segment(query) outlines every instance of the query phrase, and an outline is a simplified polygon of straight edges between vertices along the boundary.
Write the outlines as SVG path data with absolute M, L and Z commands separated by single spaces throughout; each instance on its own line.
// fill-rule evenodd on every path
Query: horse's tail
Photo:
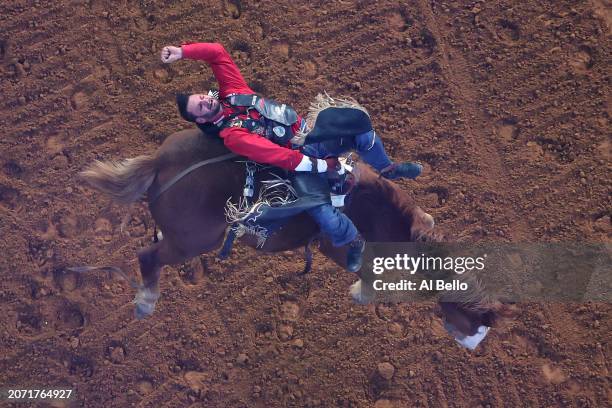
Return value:
M 108 195 L 115 201 L 121 204 L 129 204 L 139 199 L 148 189 L 154 180 L 156 173 L 156 161 L 154 156 L 144 155 L 133 158 L 125 159 L 119 162 L 115 161 L 102 162 L 97 160 L 85 170 L 79 174 L 90 186 Z

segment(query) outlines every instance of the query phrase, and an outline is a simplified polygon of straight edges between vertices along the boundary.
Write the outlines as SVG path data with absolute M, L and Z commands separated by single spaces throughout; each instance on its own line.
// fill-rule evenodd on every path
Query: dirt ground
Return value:
M 137 274 L 136 250 L 150 242 L 152 222 L 143 204 L 134 210 L 123 235 L 119 227 L 126 211 L 79 183 L 75 175 L 94 159 L 118 159 L 153 152 L 167 134 L 190 125 L 177 116 L 173 94 L 178 91 L 206 91 L 215 81 L 207 65 L 187 60 L 166 66 L 159 61 L 160 47 L 185 41 L 217 41 L 226 45 L 253 89 L 304 111 L 317 92 L 353 96 L 368 108 L 392 158 L 425 162 L 424 176 L 401 184 L 453 239 L 513 241 L 610 241 L 611 150 L 610 139 L 610 81 L 612 5 L 609 0 L 447 1 L 408 0 L 280 1 L 209 1 L 12 0 L 0 3 L 0 152 L 0 313 L 0 388 L 73 388 L 75 395 L 70 402 L 53 402 L 54 407 L 495 407 L 610 406 L 611 308 L 609 304 L 525 304 L 516 319 L 494 330 L 476 353 L 458 347 L 431 312 L 434 304 L 365 307 L 352 304 L 347 289 L 356 278 L 316 254 L 314 273 L 287 285 L 281 278 L 303 266 L 291 253 L 258 257 L 253 250 L 238 246 L 230 260 L 219 263 L 212 253 L 162 272 L 162 297 L 152 318 L 134 321 L 131 288 L 101 272 L 79 276 L 65 268 L 72 265 L 111 264 Z

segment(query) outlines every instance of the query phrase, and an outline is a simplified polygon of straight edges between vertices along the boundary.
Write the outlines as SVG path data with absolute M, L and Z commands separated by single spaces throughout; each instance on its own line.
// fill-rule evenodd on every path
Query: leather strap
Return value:
M 156 191 L 154 191 L 150 194 L 148 194 L 148 199 L 149 203 L 153 203 L 159 196 L 167 190 L 173 185 L 186 175 L 198 168 L 202 166 L 219 162 L 227 160 L 235 157 L 239 157 L 239 155 L 232 153 L 227 154 L 223 155 L 196 163 L 193 165 L 187 168 L 178 174 Z
M 318 159 L 311 157 L 309 157 L 309 159 L 311 162 L 312 167 L 311 169 L 311 173 L 318 174 Z

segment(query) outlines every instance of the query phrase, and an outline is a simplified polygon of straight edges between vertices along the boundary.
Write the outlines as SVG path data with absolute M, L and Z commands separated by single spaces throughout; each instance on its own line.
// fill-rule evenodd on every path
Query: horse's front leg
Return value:
M 429 214 L 424 211 L 419 207 L 415 206 L 412 212 L 413 213 L 411 229 L 410 240 L 414 242 L 416 241 L 420 241 L 422 237 L 427 235 L 427 233 L 433 230 L 435 223 L 433 217 Z
M 359 280 L 352 284 L 349 291 L 352 298 L 356 303 L 364 305 L 371 303 L 376 297 L 376 293 L 373 288 L 373 284 L 375 275 L 371 271 L 367 271 L 366 268 L 361 268 L 361 270 L 357 273 Z
M 373 274 L 364 273 L 364 269 L 362 266 L 362 269 L 354 274 L 360 279 L 350 286 L 349 292 L 352 298 L 356 303 L 363 304 L 369 304 L 374 298 L 375 294 L 371 286 Z M 348 248 L 346 246 L 340 247 L 333 247 L 328 239 L 322 239 L 320 243 L 320 251 L 327 257 L 346 270 L 346 261 Z

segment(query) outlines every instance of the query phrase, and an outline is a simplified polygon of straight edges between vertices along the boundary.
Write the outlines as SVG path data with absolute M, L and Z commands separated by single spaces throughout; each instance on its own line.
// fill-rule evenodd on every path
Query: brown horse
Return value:
M 135 299 L 137 317 L 142 318 L 151 314 L 160 295 L 159 286 L 161 266 L 181 263 L 200 254 L 215 250 L 221 246 L 228 227 L 224 210 L 228 198 L 238 199 L 242 194 L 245 173 L 244 164 L 234 159 L 221 161 L 200 167 L 184 176 L 148 205 L 152 215 L 163 234 L 163 239 L 138 252 L 142 281 Z M 197 128 L 177 132 L 167 137 L 156 153 L 116 162 L 96 162 L 80 174 L 92 187 L 107 194 L 118 203 L 128 204 L 139 199 L 146 193 L 151 194 L 192 164 L 228 154 L 221 140 L 203 135 Z M 377 175 L 364 164 L 358 163 L 359 182 L 351 194 L 351 199 L 344 211 L 351 218 L 366 241 L 389 242 L 403 242 L 419 240 L 440 241 L 443 235 L 434 230 L 433 218 L 416 205 L 397 185 Z M 261 250 L 268 252 L 284 251 L 304 246 L 318 234 L 318 226 L 304 213 L 296 217 L 267 239 Z M 321 239 L 321 251 L 339 265 L 345 267 L 346 248 L 333 248 L 327 240 Z M 359 302 L 368 302 L 359 281 L 350 289 L 353 296 Z M 246 234 L 241 242 L 256 247 L 256 239 Z

